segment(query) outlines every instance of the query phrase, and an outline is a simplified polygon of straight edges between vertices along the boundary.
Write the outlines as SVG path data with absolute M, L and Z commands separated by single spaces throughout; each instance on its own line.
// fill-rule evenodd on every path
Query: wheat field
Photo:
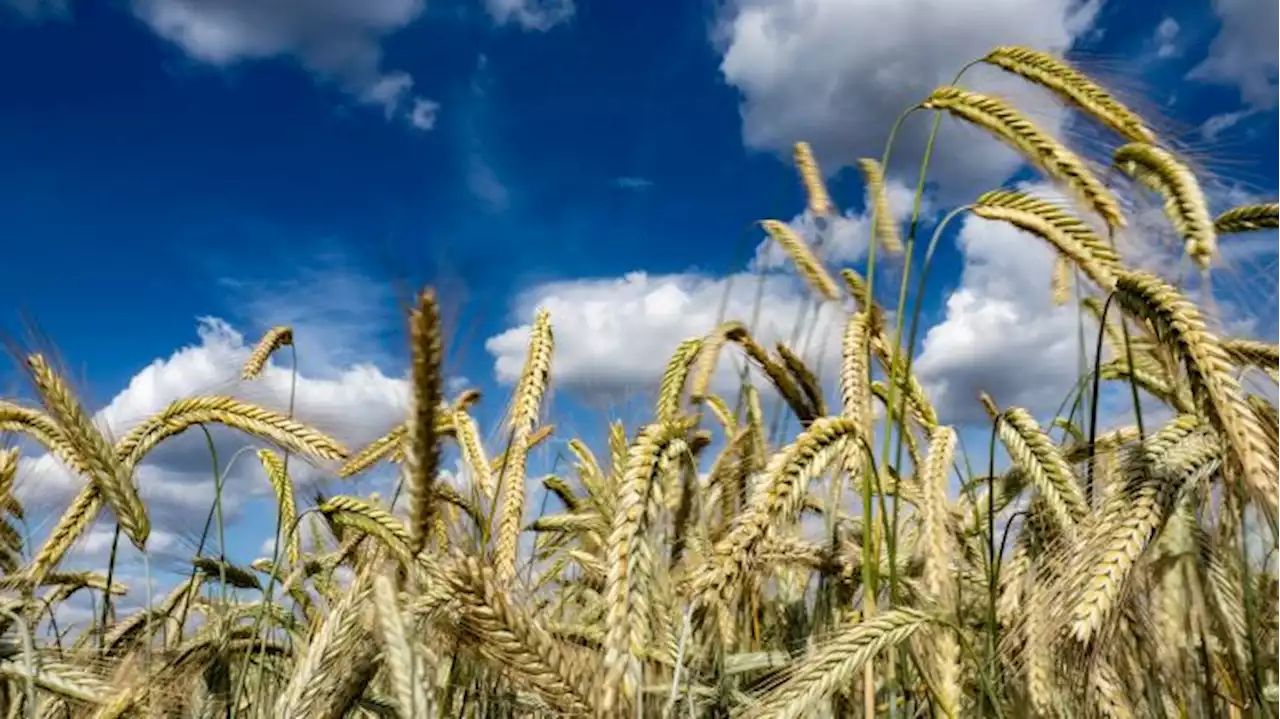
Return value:
M 95 424 L 65 378 L 39 353 L 24 358 L 38 404 L 0 400 L 0 429 L 55 457 L 85 480 L 82 490 L 38 544 L 25 546 L 16 496 L 19 449 L 0 451 L 2 613 L 0 706 L 7 717 L 742 717 L 1262 717 L 1277 713 L 1277 468 L 1277 345 L 1215 331 L 1216 319 L 1181 277 L 1161 277 L 1132 264 L 1115 237 L 1130 222 L 1123 190 L 1155 197 L 1182 252 L 1205 283 L 1217 267 L 1219 237 L 1277 227 L 1277 204 L 1246 205 L 1212 216 L 1196 171 L 1142 117 L 1066 61 L 1030 49 L 1002 46 L 979 60 L 1047 91 L 1114 140 L 1103 163 L 1072 149 L 1002 98 L 941 86 L 911 110 L 972 125 L 1017 152 L 1069 201 L 995 187 L 953 211 L 1012 226 L 1054 251 L 1053 293 L 1096 325 L 1078 388 L 1058 416 L 1042 417 L 983 393 L 991 455 L 975 467 L 912 370 L 924 272 L 938 242 L 892 220 L 883 178 L 889 155 L 859 163 L 875 216 L 865 270 L 832 267 L 783 221 L 760 221 L 818 302 L 844 317 L 841 367 L 824 379 L 787 343 L 764 347 L 738 317 L 674 347 L 645 425 L 610 424 L 603 448 L 565 437 L 574 466 L 540 481 L 559 507 L 539 517 L 528 511 L 530 451 L 556 434 L 543 405 L 554 375 L 554 317 L 540 311 L 494 447 L 472 415 L 479 392 L 443 395 L 441 310 L 431 289 L 422 291 L 409 315 L 411 412 L 395 430 L 354 450 L 286 413 L 224 395 L 183 398 L 114 439 Z M 38 630 L 71 596 L 84 591 L 106 605 L 121 591 L 109 566 L 88 574 L 59 568 L 69 551 L 101 514 L 144 554 L 152 524 L 133 471 L 166 439 L 211 424 L 253 436 L 277 506 L 275 555 L 238 567 L 207 545 L 172 591 L 134 614 L 107 613 L 76 635 L 48 642 Z M 326 495 L 313 505 L 296 496 L 288 458 L 328 471 L 338 485 L 385 462 L 396 465 L 396 497 Z M 807 144 L 794 157 L 814 218 L 837 211 Z M 264 336 L 241 373 L 251 383 L 294 336 L 283 326 Z M 1125 422 L 1101 428 L 1097 409 L 1103 390 L 1129 402 Z M 734 360 L 750 367 L 735 393 L 715 394 L 712 375 Z M 466 466 L 462 486 L 440 480 L 443 458 L 454 452 Z M 781 437 L 764 406 L 775 398 L 795 430 Z

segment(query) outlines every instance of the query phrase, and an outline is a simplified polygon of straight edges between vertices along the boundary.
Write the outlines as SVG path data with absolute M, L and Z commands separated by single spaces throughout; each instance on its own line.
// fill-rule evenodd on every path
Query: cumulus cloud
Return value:
M 413 92 L 414 78 L 406 72 L 383 69 L 382 40 L 417 20 L 425 5 L 421 0 L 228 0 L 132 0 L 133 13 L 161 37 L 173 43 L 197 61 L 217 66 L 270 58 L 289 58 L 323 82 L 331 83 L 360 102 L 381 107 L 388 117 L 398 117 L 421 129 L 431 129 L 437 105 Z
M 985 415 L 975 399 L 980 391 L 987 391 L 1001 406 L 1020 405 L 1036 413 L 1054 409 L 1072 388 L 1079 374 L 1077 334 L 1080 328 L 1077 310 L 1053 305 L 1049 286 L 1054 253 L 1047 243 L 1009 226 L 969 215 L 964 220 L 956 241 L 965 256 L 959 286 L 947 297 L 943 319 L 928 330 L 914 367 L 944 422 L 981 421 Z M 1086 336 L 1093 336 L 1092 328 L 1086 328 Z
M 670 354 L 683 339 L 707 334 L 722 319 L 736 319 L 750 325 L 759 312 L 753 333 L 763 344 L 790 339 L 794 328 L 802 318 L 815 316 L 807 294 L 789 276 L 741 274 L 719 277 L 695 274 L 653 275 L 635 271 L 620 278 L 575 280 L 542 284 L 523 294 L 516 303 L 517 316 L 527 323 L 535 308 L 545 308 L 551 315 L 557 343 L 553 378 L 558 388 L 591 395 L 616 397 L 654 390 Z M 530 331 L 530 324 L 521 324 L 489 339 L 485 346 L 494 359 L 497 380 L 511 384 L 519 375 Z M 838 356 L 838 330 L 831 331 L 837 314 L 828 306 L 818 316 L 819 329 L 814 332 L 807 359 L 823 358 L 828 369 Z M 730 362 L 723 362 L 716 383 L 721 391 L 733 386 L 734 375 Z
M 1213 7 L 1221 23 L 1220 31 L 1210 46 L 1207 57 L 1189 72 L 1188 79 L 1234 86 L 1240 90 L 1242 101 L 1252 109 L 1269 109 L 1277 106 L 1277 70 L 1280 65 L 1275 49 L 1280 41 L 1280 13 L 1275 2 L 1259 2 L 1255 0 L 1214 0 Z
M 546 31 L 571 19 L 575 11 L 573 0 L 485 0 L 486 9 L 496 24 L 516 24 L 525 30 Z
M 949 83 L 964 64 L 987 53 L 994 45 L 1015 44 L 1061 52 L 1092 25 L 1098 3 L 1073 0 L 981 0 L 961 3 L 939 0 L 738 0 L 728 3 L 715 32 L 723 76 L 742 96 L 743 137 L 751 147 L 785 152 L 796 140 L 808 140 L 829 172 L 862 157 L 880 157 L 889 129 L 890 119 L 921 100 L 936 86 Z M 945 191 L 949 183 L 990 185 L 1005 179 L 1020 162 L 1013 153 L 983 137 L 983 151 L 945 151 L 935 156 L 934 167 Z M 1051 130 L 1059 129 L 1065 116 L 1061 109 L 1021 82 L 983 67 L 965 75 L 965 85 L 1006 95 Z M 918 164 L 928 124 L 920 113 L 898 133 L 890 173 Z M 977 136 L 973 129 L 948 121 L 940 138 L 941 148 L 968 148 Z

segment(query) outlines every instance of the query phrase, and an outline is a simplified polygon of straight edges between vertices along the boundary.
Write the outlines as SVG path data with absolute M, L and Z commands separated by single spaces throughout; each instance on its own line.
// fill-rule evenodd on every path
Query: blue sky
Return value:
M 750 223 L 773 216 L 806 231 L 803 194 L 788 161 L 792 141 L 812 141 L 844 215 L 826 251 L 833 265 L 860 265 L 867 236 L 857 158 L 879 157 L 892 118 L 995 44 L 1023 44 L 1069 54 L 1159 121 L 1156 125 L 1211 174 L 1214 207 L 1276 195 L 1276 8 L 1254 0 L 1182 0 L 1161 4 L 1059 0 L 732 0 L 721 2 L 304 0 L 0 0 L 0 211 L 10 271 L 0 290 L 0 328 L 19 337 L 29 316 L 63 357 L 92 407 L 115 432 L 184 393 L 236 390 L 270 404 L 288 395 L 284 357 L 259 388 L 242 388 L 232 380 L 246 348 L 270 324 L 291 323 L 299 336 L 300 411 L 356 445 L 387 429 L 403 408 L 402 306 L 424 282 L 439 287 L 451 324 L 450 374 L 486 391 L 479 419 L 493 427 L 535 306 L 551 308 L 558 341 L 556 422 L 596 438 L 599 414 L 652 387 L 676 341 L 711 329 L 726 290 L 730 314 L 742 317 L 765 277 L 764 337 L 782 336 L 805 299 Z M 1054 344 L 1076 320 L 1048 303 L 1048 251 L 974 220 L 945 236 L 925 301 L 919 367 L 945 415 L 969 420 L 977 386 L 1041 413 L 1051 412 L 1075 375 L 1074 345 Z M 1010 179 L 1034 180 L 996 143 L 948 122 L 932 170 L 927 217 Z M 1225 293 L 1229 325 L 1275 340 L 1275 238 L 1272 234 L 1227 252 L 1218 291 Z M 208 475 L 198 454 L 177 448 L 157 459 L 155 499 L 175 536 L 187 533 Z M 981 67 L 965 75 L 965 84 L 1008 94 L 1039 121 L 1088 150 L 1116 144 L 1014 81 Z M 889 172 L 896 213 L 907 210 L 926 123 L 919 114 L 904 129 Z M 74 485 L 32 462 L 24 479 L 30 495 L 60 512 Z M 247 487 L 263 484 L 250 454 L 234 472 Z M 253 557 L 262 533 L 237 532 L 237 556 Z M 242 527 L 260 525 L 262 501 L 236 507 Z M 18 372 L 7 371 L 2 387 L 20 387 Z

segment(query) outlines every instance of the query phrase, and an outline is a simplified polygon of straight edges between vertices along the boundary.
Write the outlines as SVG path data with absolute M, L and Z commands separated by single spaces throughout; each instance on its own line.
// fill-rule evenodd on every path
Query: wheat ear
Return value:
M 1214 221 L 1214 229 L 1220 234 L 1227 234 L 1247 232 L 1280 227 L 1280 203 L 1263 203 L 1235 207 L 1220 214 Z
M 630 450 L 618 495 L 607 551 L 608 575 L 605 588 L 606 628 L 600 707 L 602 711 L 611 712 L 621 706 L 630 706 L 635 700 L 641 678 L 640 658 L 651 639 L 650 591 L 654 580 L 653 552 L 648 532 L 658 523 L 664 502 L 663 476 L 670 471 L 670 464 L 689 448 L 685 438 L 692 425 L 689 421 L 651 425 L 643 430 Z
M 858 167 L 863 176 L 866 187 L 869 207 L 874 208 L 875 223 L 873 233 L 879 246 L 888 254 L 901 254 L 904 250 L 897 223 L 890 204 L 883 170 L 879 162 L 872 159 L 865 158 L 858 161 Z
M 807 196 L 808 208 L 813 215 L 819 217 L 826 217 L 834 214 L 834 207 L 811 149 L 810 145 L 806 142 L 796 142 L 793 148 L 793 159 Z
M 1017 46 L 999 46 L 983 58 L 984 62 L 1020 76 L 1051 91 L 1075 105 L 1131 141 L 1155 143 L 1155 136 L 1140 116 L 1117 100 L 1114 96 L 1088 77 L 1061 59 L 1044 52 Z
M 804 240 L 785 223 L 777 220 L 763 220 L 760 224 L 774 242 L 783 249 L 794 265 L 797 271 L 815 294 L 829 301 L 836 301 L 839 297 L 839 289 L 833 279 Z
M 428 290 L 421 293 L 408 321 L 411 347 L 411 372 L 412 404 L 406 436 L 408 444 L 405 455 L 405 478 L 408 502 L 408 524 L 411 550 L 415 555 L 425 547 L 433 528 L 435 506 L 434 487 L 439 469 L 440 451 L 437 433 L 437 412 L 442 401 L 442 378 L 443 348 L 439 310 L 434 293 Z
M 1277 468 L 1268 459 L 1269 440 L 1245 402 L 1242 392 L 1232 373 L 1230 360 L 1217 338 L 1208 331 L 1198 310 L 1169 284 L 1149 273 L 1136 271 L 1123 274 L 1118 278 L 1115 299 L 1126 312 L 1152 323 L 1174 348 L 1185 365 L 1193 397 L 1217 430 L 1223 434 L 1231 447 L 1231 454 L 1249 491 L 1259 503 L 1274 535 L 1280 503 L 1277 486 Z
M 272 451 L 264 448 L 259 450 L 257 455 L 275 495 L 279 511 L 279 529 L 286 548 L 286 555 L 291 565 L 295 565 L 301 560 L 301 542 L 299 533 L 294 526 L 297 512 L 293 482 L 288 475 L 283 460 Z
M 970 208 L 974 214 L 988 220 L 1005 222 L 1049 242 L 1059 254 L 1068 258 L 1102 289 L 1107 290 L 1114 286 L 1115 274 L 1119 267 L 1118 256 L 1098 239 L 1082 222 L 1050 204 L 1020 193 L 997 191 L 984 194 Z
M 682 399 L 689 373 L 701 350 L 704 341 L 700 338 L 689 338 L 679 344 L 668 362 L 661 380 L 655 414 L 659 422 L 673 422 L 680 412 Z
M 923 104 L 925 108 L 943 110 L 965 121 L 990 132 L 1017 150 L 1052 178 L 1066 186 L 1097 213 L 1110 227 L 1123 227 L 1125 222 L 1118 203 L 1112 194 L 1093 173 L 1082 159 L 1059 142 L 1015 108 L 1000 99 L 952 87 L 942 87 L 935 90 Z
M 1113 156 L 1114 164 L 1139 183 L 1164 196 L 1164 211 L 1174 228 L 1184 240 L 1187 254 L 1202 268 L 1209 268 L 1216 250 L 1216 233 L 1214 223 L 1209 214 L 1204 194 L 1194 173 L 1167 150 L 1147 143 L 1130 143 L 1117 149 Z
M 293 344 L 293 333 L 292 328 L 285 326 L 276 326 L 268 330 L 258 342 L 243 366 L 241 373 L 242 379 L 251 380 L 260 377 L 270 356 L 280 349 Z
M 532 327 L 529 345 L 521 375 L 516 387 L 511 414 L 511 441 L 503 471 L 502 486 L 502 505 L 500 509 L 496 550 L 494 562 L 496 577 L 501 581 L 509 581 L 515 574 L 519 548 L 518 544 L 525 504 L 525 475 L 530 434 L 538 418 L 541 405 L 549 383 L 554 342 L 549 312 L 539 309 Z

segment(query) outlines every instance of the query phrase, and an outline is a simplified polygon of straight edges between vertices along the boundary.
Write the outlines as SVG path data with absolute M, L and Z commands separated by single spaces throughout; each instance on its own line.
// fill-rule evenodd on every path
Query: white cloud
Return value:
M 575 11 L 573 0 L 485 0 L 486 9 L 495 22 L 500 25 L 510 23 L 518 24 L 524 30 L 545 31 L 571 19 Z
M 729 3 L 715 34 L 723 56 L 720 68 L 726 80 L 742 94 L 743 139 L 752 147 L 786 152 L 796 140 L 809 140 L 828 172 L 862 157 L 880 157 L 892 118 L 921 101 L 936 86 L 949 83 L 964 64 L 982 56 L 997 45 L 1016 44 L 1051 51 L 1063 51 L 1092 24 L 1098 3 L 1073 0 L 979 0 L 961 3 L 948 0 L 739 0 Z M 992 185 L 1004 179 L 1020 162 L 1014 154 L 986 137 L 979 140 L 982 151 L 968 150 L 978 132 L 950 121 L 945 125 L 933 163 L 943 188 Z M 976 68 L 965 76 L 964 84 L 1006 95 L 1053 132 L 1059 129 L 1065 115 L 1057 103 L 1039 101 L 1040 94 L 1019 81 L 987 68 Z M 899 132 L 890 169 L 893 175 L 918 165 L 929 123 L 921 112 Z
M 240 62 L 273 58 L 288 58 L 324 82 L 333 84 L 360 102 L 381 107 L 387 115 L 401 117 L 420 129 L 430 129 L 429 123 L 420 123 L 423 98 L 412 94 L 414 79 L 406 72 L 383 70 L 382 40 L 416 21 L 424 7 L 424 0 L 158 0 L 132 0 L 133 13 L 161 37 L 177 45 L 194 60 L 217 66 L 229 66 Z
M 779 340 L 790 341 L 793 329 L 801 316 L 815 317 L 806 295 L 789 276 L 741 274 L 718 278 L 695 274 L 653 275 L 635 271 L 620 278 L 574 280 L 540 285 L 523 294 L 516 304 L 518 318 L 527 322 L 536 307 L 550 311 L 556 344 L 552 375 L 556 387 L 589 395 L 617 397 L 655 390 L 668 357 L 682 340 L 709 333 L 720 319 L 741 321 L 751 326 L 753 317 L 759 314 L 752 333 L 767 346 Z M 521 324 L 489 339 L 485 347 L 495 359 L 495 373 L 499 382 L 512 383 L 520 372 L 530 331 L 529 324 Z M 822 367 L 829 371 L 839 354 L 839 316 L 829 305 L 821 312 L 806 359 L 815 362 L 822 357 Z M 735 362 L 722 362 L 715 386 L 722 391 L 733 386 Z
M 1180 50 L 1176 42 L 1180 27 L 1177 21 L 1170 17 L 1165 17 L 1157 27 L 1155 32 L 1156 56 L 1162 59 L 1173 57 L 1179 54 Z
M 1269 109 L 1277 106 L 1277 70 L 1280 63 L 1276 51 L 1280 38 L 1280 11 L 1275 2 L 1252 0 L 1214 0 L 1213 5 L 1221 24 L 1219 33 L 1210 46 L 1207 57 L 1187 74 L 1189 79 L 1235 86 L 1240 90 L 1242 101 L 1253 109 Z
M 510 205 L 510 191 L 501 180 L 494 169 L 477 151 L 470 159 L 466 180 L 468 188 L 473 196 L 481 202 L 490 212 L 499 213 L 505 211 Z
M 944 319 L 928 329 L 914 367 L 944 422 L 980 421 L 985 414 L 976 400 L 979 391 L 987 391 L 1001 406 L 1020 405 L 1036 413 L 1054 409 L 1072 388 L 1079 373 L 1078 333 L 1079 323 L 1077 310 L 1052 305 L 1050 285 L 1053 251 L 1047 243 L 1003 223 L 994 223 L 971 215 L 965 217 L 957 241 L 965 260 L 959 286 L 947 298 Z M 1085 327 L 1085 338 L 1094 336 L 1092 329 Z

